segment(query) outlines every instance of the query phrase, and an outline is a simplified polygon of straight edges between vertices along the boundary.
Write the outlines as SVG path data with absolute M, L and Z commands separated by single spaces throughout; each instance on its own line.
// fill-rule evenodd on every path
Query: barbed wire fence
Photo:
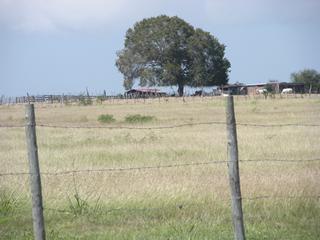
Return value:
M 26 105 L 27 120 L 25 125 L 0 125 L 0 128 L 26 128 L 26 138 L 28 147 L 29 171 L 23 172 L 0 172 L 0 177 L 25 175 L 29 176 L 32 199 L 33 219 L 34 233 L 35 239 L 45 239 L 45 225 L 43 215 L 43 210 L 50 211 L 54 211 L 64 213 L 71 213 L 71 211 L 62 209 L 44 208 L 42 201 L 41 176 L 60 176 L 72 174 L 85 174 L 103 172 L 145 171 L 169 168 L 177 168 L 195 166 L 221 164 L 227 164 L 229 169 L 230 189 L 234 188 L 231 195 L 231 199 L 233 204 L 233 217 L 236 239 L 245 239 L 245 235 L 243 226 L 244 224 L 242 214 L 242 200 L 253 201 L 263 199 L 293 199 L 297 198 L 314 199 L 320 199 L 320 195 L 301 196 L 297 195 L 279 196 L 270 195 L 243 197 L 241 196 L 239 171 L 238 166 L 239 163 L 247 164 L 253 162 L 267 163 L 268 162 L 289 164 L 294 163 L 320 162 L 320 158 L 300 159 L 238 159 L 237 146 L 236 126 L 272 128 L 277 127 L 319 127 L 320 125 L 316 123 L 312 124 L 302 123 L 261 124 L 251 123 L 236 123 L 234 115 L 233 97 L 229 96 L 227 101 L 232 103 L 227 111 L 227 114 L 233 114 L 230 121 L 225 122 L 219 121 L 195 122 L 161 126 L 134 127 L 130 126 L 76 126 L 47 124 L 41 123 L 36 125 L 34 110 L 34 105 L 30 104 Z M 80 169 L 73 169 L 60 171 L 46 172 L 40 172 L 38 159 L 36 133 L 36 126 L 40 128 L 75 129 L 109 129 L 146 130 L 151 130 L 172 129 L 193 126 L 199 126 L 202 125 L 226 125 L 232 127 L 235 132 L 230 134 L 229 138 L 233 138 L 231 142 L 228 142 L 228 149 L 236 151 L 228 155 L 228 160 L 214 160 L 202 162 L 185 163 L 161 165 L 149 166 L 142 166 L 118 168 L 102 168 Z M 114 208 L 106 211 L 131 211 L 127 208 Z M 141 208 L 136 210 L 143 211 L 160 209 L 158 208 Z M 232 171 L 230 167 L 233 163 L 235 167 Z M 231 174 L 236 173 L 236 175 Z
M 203 165 L 224 164 L 230 161 L 219 160 L 215 160 L 217 161 L 199 162 L 190 163 L 170 164 L 166 165 L 144 166 L 137 167 L 119 168 L 107 168 L 85 169 L 69 170 L 50 172 L 46 172 L 44 171 L 40 172 L 40 175 L 49 176 L 54 176 L 74 174 L 84 174 L 88 173 L 107 172 L 114 172 L 137 171 L 141 171 L 161 169 L 168 168 L 177 168 L 182 167 L 199 166 Z M 264 163 L 285 163 L 283 164 L 297 163 L 316 162 L 320 162 L 320 158 L 313 158 L 311 159 L 254 159 L 239 159 L 239 163 L 244 163 L 257 162 Z M 15 176 L 28 175 L 32 174 L 29 172 L 0 172 L 0 177 L 11 176 Z
M 116 129 L 139 130 L 152 130 L 171 129 L 185 127 L 189 126 L 212 125 L 224 125 L 227 123 L 220 121 L 210 121 L 206 122 L 194 122 L 178 124 L 171 125 L 157 126 L 140 127 L 122 126 L 102 126 L 72 125 L 58 125 L 38 123 L 36 126 L 42 128 L 40 127 L 47 128 L 70 129 Z M 241 123 L 236 123 L 237 126 L 254 127 L 263 127 L 267 128 L 282 127 L 290 127 L 294 126 L 297 127 L 319 127 L 320 124 L 295 123 L 275 124 L 265 124 L 247 123 L 243 123 L 239 122 Z M 24 128 L 26 125 L 1 125 L 0 123 L 0 128 Z

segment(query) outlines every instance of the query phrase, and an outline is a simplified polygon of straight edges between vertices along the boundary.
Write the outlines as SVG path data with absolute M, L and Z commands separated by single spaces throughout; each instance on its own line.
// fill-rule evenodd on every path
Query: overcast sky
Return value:
M 0 0 L 0 95 L 13 96 L 29 94 L 64 93 L 75 93 L 84 92 L 87 86 L 91 93 L 102 93 L 104 89 L 110 94 L 123 93 L 122 76 L 115 66 L 116 52 L 123 47 L 126 30 L 136 22 L 145 18 L 162 14 L 181 17 L 194 26 L 210 32 L 226 45 L 226 55 L 231 64 L 230 82 L 258 83 L 270 80 L 289 81 L 291 73 L 307 68 L 313 68 L 320 72 L 320 0 L 188 0 L 41 0 Z

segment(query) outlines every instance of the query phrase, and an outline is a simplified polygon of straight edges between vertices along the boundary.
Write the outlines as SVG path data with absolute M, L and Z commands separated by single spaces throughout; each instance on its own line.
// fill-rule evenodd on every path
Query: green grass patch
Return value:
M 14 213 L 15 210 L 18 206 L 18 200 L 14 194 L 13 192 L 10 192 L 6 190 L 1 190 L 0 193 L 0 217 L 5 216 L 7 216 Z
M 101 203 L 99 208 L 89 208 L 80 214 L 75 214 L 70 208 L 69 203 L 64 206 L 48 206 L 67 211 L 53 211 L 45 210 L 45 220 L 48 239 L 158 239 L 169 240 L 180 239 L 192 239 L 196 240 L 211 239 L 233 239 L 233 231 L 230 206 L 225 202 L 216 201 L 208 199 L 187 200 L 182 197 L 175 199 L 167 199 L 131 200 L 115 202 Z M 303 239 L 312 240 L 318 239 L 320 232 L 320 211 L 317 200 L 287 200 L 278 201 L 262 200 L 244 204 L 244 216 L 247 239 Z M 29 209 L 28 212 L 24 207 L 18 208 L 16 212 L 4 221 L 0 222 L 0 239 L 32 239 L 32 222 Z M 93 206 L 96 201 L 87 203 Z
M 136 114 L 132 114 L 134 115 L 127 115 L 125 118 L 125 122 L 130 123 L 144 123 L 153 121 L 155 118 L 154 116 L 144 115 Z
M 114 117 L 112 116 L 114 115 L 108 114 L 102 114 L 98 117 L 98 121 L 101 123 L 111 123 L 116 121 Z

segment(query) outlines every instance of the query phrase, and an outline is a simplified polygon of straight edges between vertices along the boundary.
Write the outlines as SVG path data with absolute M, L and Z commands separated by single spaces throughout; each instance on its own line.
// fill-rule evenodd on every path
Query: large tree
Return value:
M 320 85 L 320 73 L 313 69 L 306 69 L 293 74 L 292 72 L 291 77 L 291 81 L 293 82 L 300 83 L 304 83 L 308 87 L 310 92 L 312 92 L 312 89 L 317 89 L 317 91 L 319 91 Z
M 140 86 L 178 86 L 178 92 L 181 97 L 183 93 L 184 86 L 192 86 L 196 87 L 205 86 L 213 86 L 227 83 L 230 64 L 228 60 L 224 57 L 225 46 L 219 43 L 217 39 L 209 33 L 199 29 L 195 29 L 183 20 L 177 17 L 169 17 L 161 14 L 161 16 L 145 19 L 135 24 L 133 28 L 129 28 L 126 34 L 125 39 L 124 48 L 117 53 L 116 65 L 121 73 L 124 75 L 124 87 L 127 89 L 131 88 L 136 80 L 139 80 Z

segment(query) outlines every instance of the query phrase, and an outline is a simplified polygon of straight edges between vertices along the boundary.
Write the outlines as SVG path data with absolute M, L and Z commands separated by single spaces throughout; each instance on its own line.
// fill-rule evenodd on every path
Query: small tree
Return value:
M 293 74 L 292 72 L 291 77 L 291 81 L 297 83 L 304 83 L 308 87 L 310 94 L 312 91 L 312 89 L 316 89 L 318 93 L 319 92 L 320 84 L 320 72 L 319 74 L 316 70 L 310 69 L 306 69 Z

